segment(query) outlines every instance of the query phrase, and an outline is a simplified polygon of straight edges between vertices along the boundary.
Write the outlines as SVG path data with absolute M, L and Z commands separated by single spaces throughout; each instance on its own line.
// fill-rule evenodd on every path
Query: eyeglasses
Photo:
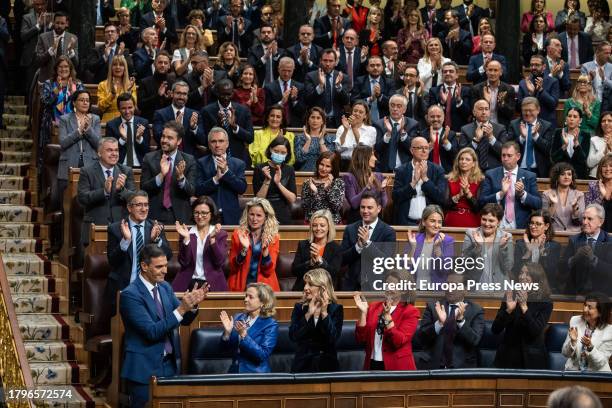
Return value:
M 588 81 L 580 80 L 582 81 L 577 81 L 578 84 L 585 85 L 590 85 L 590 82 Z
M 146 208 L 149 208 L 149 203 L 130 203 L 129 205 L 136 208 L 142 209 Z
M 209 215 L 212 213 L 209 211 L 194 211 L 193 215 L 195 216 L 193 217 L 204 217 Z
M 76 101 L 79 102 L 84 102 L 88 103 L 91 101 L 87 98 L 77 98 Z
M 545 224 L 546 223 L 536 222 L 529 222 L 529 226 L 540 227 L 544 226 Z

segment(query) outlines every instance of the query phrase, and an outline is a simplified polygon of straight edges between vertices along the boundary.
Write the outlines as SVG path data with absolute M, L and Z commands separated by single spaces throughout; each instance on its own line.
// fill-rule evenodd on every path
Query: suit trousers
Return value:
M 149 400 L 149 384 L 144 384 L 136 382 L 127 379 L 127 389 L 130 401 L 129 407 L 136 408 L 146 407 Z M 177 370 L 174 355 L 172 354 L 165 357 L 162 362 L 162 371 L 161 376 L 166 377 L 171 377 L 176 375 Z

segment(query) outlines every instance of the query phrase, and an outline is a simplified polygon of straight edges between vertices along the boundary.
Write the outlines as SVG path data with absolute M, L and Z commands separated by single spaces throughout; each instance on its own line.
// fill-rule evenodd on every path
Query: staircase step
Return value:
M 0 204 L 15 205 L 27 205 L 31 204 L 31 199 L 32 197 L 29 191 L 21 190 L 0 190 Z
M 0 252 L 15 253 L 42 253 L 48 250 L 49 245 L 47 240 L 37 239 L 0 239 Z
M 0 152 L 0 161 L 7 162 L 14 162 L 28 164 L 32 161 L 32 152 L 8 152 Z
M 5 113 L 14 114 L 18 114 L 25 115 L 27 112 L 27 106 L 23 105 L 11 104 L 7 104 L 5 103 L 4 109 Z
M 33 275 L 7 275 L 10 289 L 12 293 L 27 294 L 43 293 L 54 294 L 60 296 L 68 296 L 68 286 L 66 280 L 52 277 Z
M 29 115 L 22 115 L 6 113 L 2 115 L 3 121 L 4 124 L 8 126 L 27 126 L 29 125 L 30 117 Z
M 76 351 L 73 343 L 66 341 L 34 341 L 32 342 L 24 342 L 26 352 L 26 356 L 30 362 L 45 362 L 76 361 Z
M 26 125 L 6 125 L 6 130 L 10 131 L 19 132 L 23 132 L 21 133 L 28 131 L 28 126 Z
M 29 364 L 33 379 L 35 384 L 41 385 L 44 384 L 53 384 L 57 385 L 62 384 L 85 384 L 89 378 L 89 367 L 73 362 L 33 362 Z
M 0 190 L 9 190 L 14 191 L 27 190 L 29 187 L 28 181 L 30 180 L 26 177 L 18 176 L 0 176 Z M 3 151 L 2 154 L 6 154 Z
M 25 140 L 32 140 L 31 131 L 26 128 L 10 129 L 9 128 L 0 130 L 0 138 L 16 139 Z
M 44 258 L 43 256 L 31 253 L 3 253 L 2 257 L 7 275 L 47 275 L 65 279 L 66 277 L 64 272 L 64 276 L 59 276 L 55 274 L 52 275 L 52 263 Z
M 6 96 L 5 97 L 5 104 L 21 105 L 25 105 L 25 96 L 21 95 L 8 95 Z
M 2 151 L 25 152 L 31 152 L 33 144 L 33 141 L 30 139 L 22 139 L 8 138 L 6 139 L 0 138 L 0 148 Z
M 17 223 L 10 222 L 6 223 L 0 223 L 0 238 L 35 238 L 35 231 L 40 231 L 39 227 L 32 223 Z
M 61 400 L 55 400 L 51 399 L 43 401 L 35 401 L 34 406 L 38 408 L 88 408 L 105 407 L 104 402 L 99 398 L 93 397 L 90 389 L 79 385 L 73 386 L 58 386 L 57 389 L 66 390 L 65 396 L 70 392 L 70 399 L 65 398 Z M 51 386 L 52 390 L 55 387 Z
M 56 313 L 67 314 L 69 311 L 69 304 L 67 298 L 43 293 L 36 294 L 28 293 L 15 293 L 11 296 L 16 314 L 46 313 Z
M 22 314 L 17 316 L 22 336 L 24 341 L 31 340 L 71 340 L 71 325 L 60 316 L 47 314 Z
M 5 162 L 0 164 L 0 175 L 5 176 L 15 176 L 24 177 L 29 175 L 29 163 L 13 163 Z

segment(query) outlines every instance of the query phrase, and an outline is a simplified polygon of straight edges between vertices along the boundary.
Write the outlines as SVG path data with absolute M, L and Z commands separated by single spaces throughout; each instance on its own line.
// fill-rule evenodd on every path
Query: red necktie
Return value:
M 441 165 L 440 161 L 439 142 L 439 131 L 435 131 L 434 133 L 435 137 L 433 147 L 433 162 L 438 165 Z
M 171 198 L 170 194 L 172 181 L 172 169 L 171 167 L 168 172 L 164 178 L 163 185 L 163 207 L 167 209 L 172 207 Z M 172 168 L 172 160 L 169 156 L 167 159 Z
M 335 30 L 333 30 L 333 48 L 337 48 L 337 31 Z M 333 27 L 337 24 L 338 18 L 339 17 L 335 17 L 331 19 L 332 23 L 332 27 Z

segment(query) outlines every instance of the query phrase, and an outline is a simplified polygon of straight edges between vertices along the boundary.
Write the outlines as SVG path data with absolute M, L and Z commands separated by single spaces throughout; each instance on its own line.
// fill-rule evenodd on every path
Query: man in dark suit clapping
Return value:
M 132 95 L 128 93 L 123 93 L 117 97 L 117 103 L 120 113 L 120 117 L 107 122 L 106 135 L 117 139 L 119 143 L 119 162 L 131 168 L 140 167 L 144 157 L 149 152 L 150 134 L 149 123 L 146 119 L 134 115 L 136 105 Z
M 314 31 L 311 25 L 306 24 L 299 27 L 299 42 L 287 49 L 288 53 L 292 57 L 296 64 L 296 68 L 293 77 L 294 79 L 303 83 L 307 73 L 311 71 L 317 70 L 321 52 L 323 49 L 319 46 L 313 43 L 314 37 Z
M 280 59 L 278 67 L 279 77 L 277 80 L 265 85 L 264 89 L 265 93 L 266 108 L 274 105 L 281 106 L 286 120 L 289 126 L 294 127 L 300 127 L 303 125 L 305 105 L 303 99 L 304 89 L 304 85 L 296 80 L 292 80 L 295 64 L 293 59 L 289 57 L 284 57 Z
M 441 105 L 445 113 L 445 120 L 444 125 L 449 127 L 455 131 L 459 131 L 468 121 L 471 106 L 470 101 L 470 89 L 466 86 L 462 86 L 458 81 L 458 65 L 454 62 L 450 61 L 443 64 L 442 69 L 444 84 L 430 88 L 429 94 L 428 105 L 431 106 L 436 104 Z
M 501 165 L 501 149 L 503 141 L 507 139 L 507 133 L 505 127 L 490 120 L 490 111 L 489 102 L 483 99 L 479 99 L 474 105 L 473 112 L 474 121 L 466 125 L 461 128 L 461 133 L 468 146 L 472 147 L 477 154 L 480 168 L 483 172 Z
M 395 84 L 393 80 L 387 78 L 383 75 L 384 69 L 382 57 L 377 56 L 373 56 L 368 59 L 367 68 L 368 75 L 360 76 L 355 82 L 351 94 L 351 102 L 353 103 L 358 100 L 365 100 L 369 106 L 371 122 L 374 122 L 388 115 L 388 111 L 389 97 L 395 93 Z

